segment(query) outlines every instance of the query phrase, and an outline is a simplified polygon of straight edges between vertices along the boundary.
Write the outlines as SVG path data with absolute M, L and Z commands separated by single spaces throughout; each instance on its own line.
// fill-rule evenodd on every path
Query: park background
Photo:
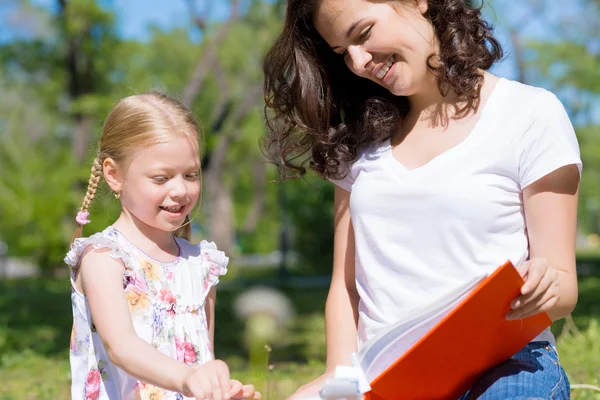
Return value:
M 201 122 L 205 136 L 203 205 L 193 225 L 194 239 L 209 238 L 232 256 L 228 273 L 219 286 L 216 317 L 216 356 L 227 361 L 235 377 L 254 382 L 267 399 L 279 400 L 323 371 L 325 352 L 323 313 L 332 264 L 332 213 L 333 185 L 310 174 L 304 179 L 278 184 L 276 168 L 266 163 L 257 143 L 264 135 L 262 59 L 281 27 L 286 1 L 255 0 L 0 0 L 0 399 L 69 399 L 68 345 L 71 326 L 70 290 L 67 270 L 62 261 L 74 228 L 74 216 L 82 200 L 103 119 L 119 97 L 156 89 L 176 97 L 193 110 Z M 573 385 L 573 399 L 600 399 L 600 82 L 600 0 L 485 0 L 483 11 L 505 49 L 505 58 L 492 69 L 497 75 L 550 89 L 563 101 L 576 128 L 584 164 L 578 220 L 578 269 L 581 298 L 571 318 L 553 324 L 561 358 Z M 102 229 L 118 216 L 118 204 L 105 189 L 94 201 L 86 235 Z

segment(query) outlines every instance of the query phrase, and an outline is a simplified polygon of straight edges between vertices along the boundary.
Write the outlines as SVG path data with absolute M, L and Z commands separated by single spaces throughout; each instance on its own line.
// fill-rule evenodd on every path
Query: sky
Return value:
M 485 0 L 484 15 L 487 21 L 495 27 L 495 36 L 503 47 L 505 57 L 492 68 L 492 72 L 499 76 L 511 79 L 517 79 L 517 70 L 511 40 L 506 27 L 518 25 L 519 33 L 534 39 L 558 39 L 549 22 L 559 17 L 563 19 L 570 14 L 574 21 L 581 16 L 582 0 L 568 0 L 569 7 L 564 7 L 566 0 Z M 117 16 L 117 28 L 122 37 L 130 39 L 145 40 L 149 38 L 151 24 L 167 30 L 180 26 L 187 26 L 191 23 L 188 6 L 188 0 L 96 0 L 114 10 Z M 0 44 L 32 31 L 42 35 L 45 28 L 43 22 L 32 23 L 25 18 L 19 20 L 19 16 L 14 14 L 15 5 L 21 0 L 0 0 Z M 226 18 L 229 12 L 229 0 L 192 0 L 199 7 L 210 3 L 211 17 L 217 20 Z M 56 9 L 57 0 L 28 0 L 32 3 L 52 10 Z M 542 12 L 532 12 L 531 4 L 538 4 Z M 200 39 L 199 31 L 191 30 L 192 38 Z M 597 116 L 600 122 L 600 110 Z
M 186 0 L 110 0 L 116 10 L 121 22 L 121 32 L 124 37 L 143 39 L 148 37 L 148 25 L 153 24 L 166 28 L 189 23 L 189 17 Z M 529 13 L 526 0 L 485 0 L 486 4 L 484 15 L 489 22 L 496 27 L 495 35 L 503 46 L 506 55 L 505 59 L 495 65 L 492 71 L 499 76 L 511 79 L 517 78 L 514 56 L 509 34 L 502 26 L 524 19 Z M 548 28 L 539 14 L 532 14 L 531 18 L 527 18 L 525 26 L 520 28 L 526 33 L 534 37 L 548 37 Z M 539 2 L 551 18 L 559 13 L 570 12 L 576 12 L 576 8 L 569 7 L 570 11 L 561 5 L 561 1 L 553 0 L 540 0 Z M 210 2 L 214 4 L 214 17 L 223 18 L 228 14 L 227 0 L 196 0 L 196 4 L 204 4 Z M 572 5 L 579 2 L 570 0 Z M 52 0 L 37 0 L 41 1 L 52 2 Z M 505 17 L 506 21 L 498 20 Z
M 119 17 L 121 34 L 127 38 L 135 38 L 144 40 L 148 38 L 148 26 L 152 24 L 166 29 L 178 26 L 189 24 L 190 20 L 188 5 L 187 0 L 112 0 L 113 6 L 116 12 Z M 194 1 L 198 6 L 198 12 L 203 10 L 199 7 L 210 2 L 212 9 L 210 15 L 216 19 L 222 19 L 226 18 L 229 12 L 228 1 L 218 0 L 205 0 L 203 1 Z
M 149 26 L 154 25 L 167 29 L 190 24 L 190 19 L 187 0 L 98 0 L 116 11 L 118 31 L 125 38 L 141 40 L 147 40 L 149 36 Z M 486 19 L 496 27 L 495 35 L 503 46 L 506 54 L 505 59 L 495 65 L 493 72 L 500 76 L 512 79 L 516 78 L 516 71 L 510 38 L 503 26 L 512 21 L 523 19 L 522 15 L 526 12 L 526 0 L 485 0 L 487 4 L 485 10 Z M 229 11 L 228 0 L 197 0 L 193 2 L 199 6 L 210 4 L 212 17 L 216 19 L 222 19 L 226 17 Z M 541 18 L 534 16 L 527 21 L 526 31 L 533 36 L 547 35 L 544 28 L 544 22 Z M 42 6 L 52 10 L 56 8 L 56 0 L 30 0 L 33 4 Z M 557 12 L 564 12 L 564 7 L 556 7 L 557 0 L 540 0 L 544 8 L 553 9 Z M 11 2 L 4 0 L 0 0 L 0 25 L 9 15 L 10 9 L 3 5 Z M 6 30 L 0 31 L 0 42 L 6 41 L 19 34 L 18 28 L 10 32 Z M 43 25 L 35 28 L 43 31 Z M 496 12 L 489 6 L 492 2 Z M 506 18 L 508 21 L 502 21 L 498 18 Z

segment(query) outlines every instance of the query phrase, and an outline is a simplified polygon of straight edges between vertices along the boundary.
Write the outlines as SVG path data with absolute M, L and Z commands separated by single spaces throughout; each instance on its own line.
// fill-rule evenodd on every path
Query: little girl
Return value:
M 148 93 L 124 98 L 115 106 L 106 119 L 83 204 L 77 215 L 78 228 L 65 262 L 71 267 L 73 326 L 70 344 L 70 356 L 72 376 L 72 399 L 146 399 L 220 399 L 262 398 L 251 385 L 244 386 L 238 381 L 230 379 L 228 367 L 223 361 L 214 360 L 213 349 L 215 286 L 226 271 L 228 259 L 213 243 L 204 241 L 196 245 L 190 244 L 190 213 L 201 195 L 199 130 L 191 113 L 175 100 L 158 93 Z M 89 209 L 102 175 L 121 204 L 122 210 L 116 222 L 101 232 L 86 238 L 79 238 L 83 225 L 88 224 Z

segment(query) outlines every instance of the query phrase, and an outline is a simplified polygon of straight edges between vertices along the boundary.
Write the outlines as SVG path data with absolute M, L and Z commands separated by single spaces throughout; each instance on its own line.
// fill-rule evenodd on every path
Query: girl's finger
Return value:
M 230 393 L 232 398 L 238 398 L 242 396 L 243 396 L 243 385 L 240 381 L 236 380 L 230 380 Z
M 217 373 L 216 375 L 217 381 L 212 381 L 213 385 L 217 384 L 218 389 L 219 393 L 218 394 L 220 397 L 215 396 L 215 400 L 226 400 L 230 399 L 231 395 L 230 377 L 229 370 L 227 366 L 224 362 L 218 362 L 217 367 Z
M 244 398 L 253 398 L 256 392 L 255 387 L 252 385 L 244 385 L 243 388 L 243 394 Z
M 197 400 L 208 400 L 206 396 L 204 391 L 201 389 L 200 385 L 193 385 L 195 386 L 189 388 L 191 393 L 191 397 L 195 398 Z

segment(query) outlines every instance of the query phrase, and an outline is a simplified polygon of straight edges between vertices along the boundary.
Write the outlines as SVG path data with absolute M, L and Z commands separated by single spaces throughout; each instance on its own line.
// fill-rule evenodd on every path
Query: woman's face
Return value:
M 317 30 L 330 47 L 344 59 L 346 64 L 354 74 L 373 81 L 399 96 L 409 96 L 419 92 L 425 82 L 431 78 L 428 72 L 426 62 L 429 55 L 436 52 L 436 41 L 432 25 L 424 16 L 427 10 L 427 0 L 395 1 L 390 2 L 361 0 L 322 0 L 313 17 L 313 21 Z

